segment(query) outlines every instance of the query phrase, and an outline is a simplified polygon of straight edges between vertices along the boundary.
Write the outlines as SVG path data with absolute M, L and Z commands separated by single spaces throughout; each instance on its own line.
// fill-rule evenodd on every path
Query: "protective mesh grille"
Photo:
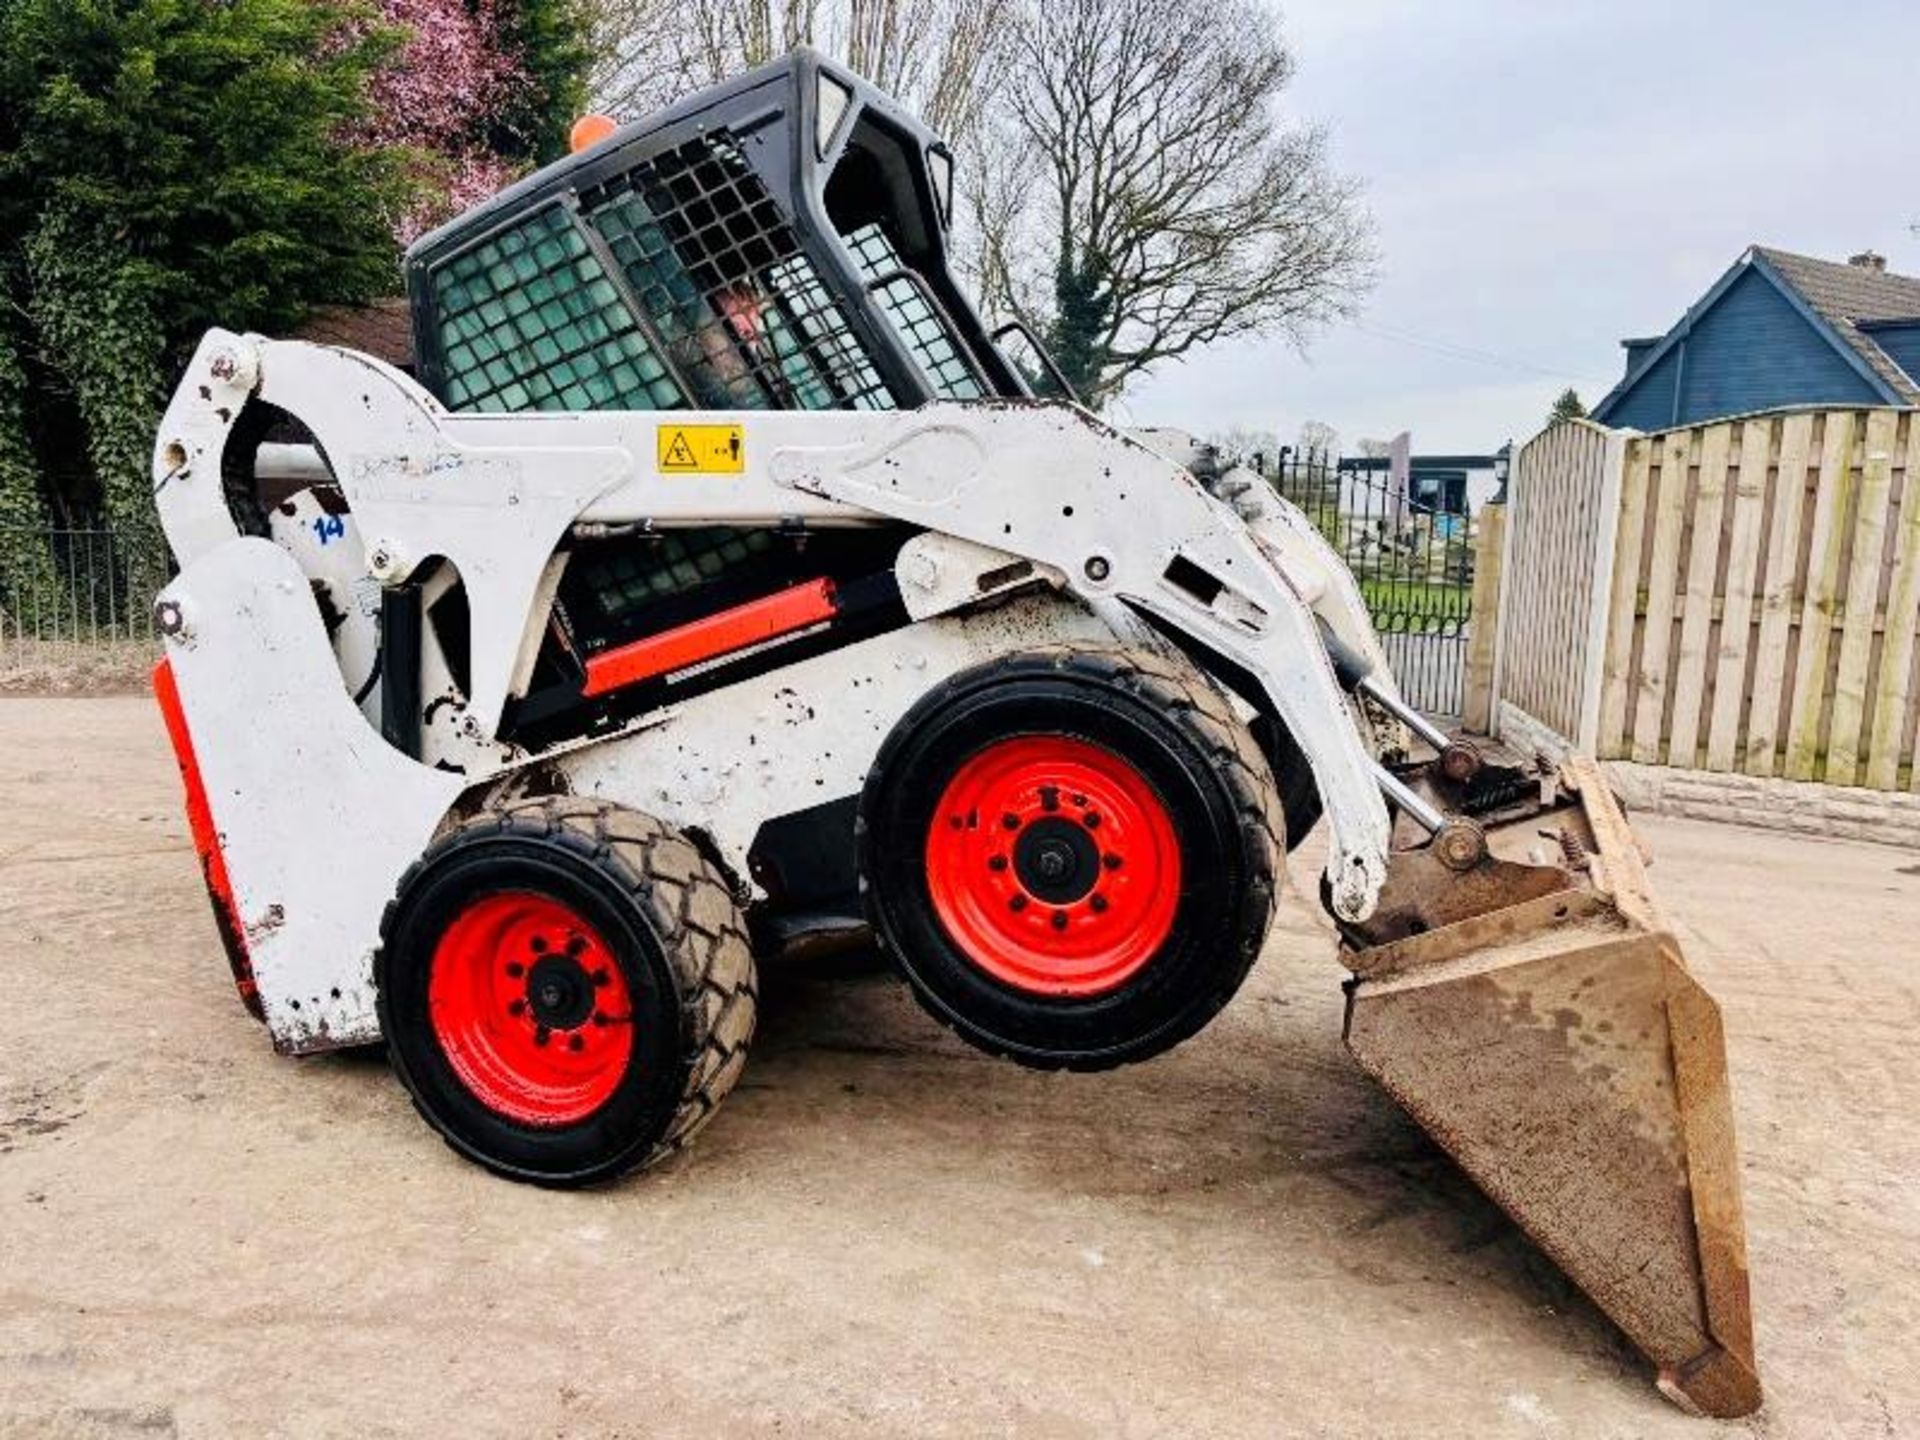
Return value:
M 773 533 L 766 530 L 707 528 L 668 531 L 645 543 L 582 555 L 578 562 L 585 588 L 604 621 L 617 621 L 657 601 L 691 591 L 752 562 L 775 545 Z
M 890 408 L 894 402 L 771 196 L 729 138 L 718 135 L 690 142 L 582 195 L 582 208 L 611 251 L 639 303 L 702 407 L 714 408 Z
M 966 363 L 951 334 L 918 285 L 896 272 L 903 268 L 895 248 L 877 222 L 861 226 L 843 237 L 868 285 L 891 273 L 893 277 L 871 291 L 917 360 L 936 394 L 949 399 L 979 398 L 985 391 Z
M 463 410 L 628 409 L 892 408 L 893 398 L 775 202 L 729 137 L 721 133 L 689 142 L 581 195 L 578 221 L 562 203 L 546 206 L 435 268 L 433 281 L 446 404 Z M 596 232 L 622 274 L 609 274 L 581 222 Z
M 495 234 L 435 270 L 433 283 L 443 359 L 445 403 L 452 409 L 494 411 L 682 408 L 687 403 L 562 207 L 554 204 Z

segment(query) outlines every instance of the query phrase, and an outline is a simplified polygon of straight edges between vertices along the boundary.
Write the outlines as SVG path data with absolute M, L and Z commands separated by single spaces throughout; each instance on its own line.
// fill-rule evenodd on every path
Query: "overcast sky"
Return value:
M 1920 67 L 1920 0 L 1586 0 L 1291 0 L 1282 13 L 1299 65 L 1286 108 L 1330 127 L 1337 163 L 1364 182 L 1382 253 L 1381 280 L 1357 321 L 1321 336 L 1303 357 L 1284 342 L 1237 342 L 1169 367 L 1131 390 L 1121 415 L 1210 434 L 1235 424 L 1268 429 L 1290 442 L 1308 418 L 1332 423 L 1346 442 L 1411 429 L 1416 452 L 1485 451 L 1535 432 L 1553 397 L 1569 383 L 1592 405 L 1620 376 L 1622 336 L 1661 333 L 1753 242 L 1839 260 L 1870 246 L 1906 274 L 1920 271 Z

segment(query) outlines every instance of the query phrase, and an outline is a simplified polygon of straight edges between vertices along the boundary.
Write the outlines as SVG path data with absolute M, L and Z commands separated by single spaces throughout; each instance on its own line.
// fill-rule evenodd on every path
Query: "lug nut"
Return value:
M 537 935 L 531 939 L 531 948 L 536 954 L 546 952 L 548 948 L 548 942 L 544 937 Z
M 536 1045 L 545 1046 L 549 1041 L 551 1033 L 548 1026 L 542 1024 L 536 1027 L 534 1038 Z
M 520 962 L 509 962 L 506 967 L 506 973 L 511 978 L 519 978 L 525 974 L 525 968 Z
M 1051 920 L 1052 927 L 1057 931 L 1061 931 L 1067 928 L 1068 917 L 1065 911 L 1056 910 L 1052 913 Z
M 1008 862 L 1004 855 L 992 855 L 988 861 L 989 869 L 999 873 L 1007 870 Z
M 1002 821 L 1003 827 L 1009 830 L 1018 830 L 1020 826 L 1020 821 L 1017 815 L 1010 812 L 1003 815 Z
M 1096 913 L 1104 913 L 1109 907 L 1109 901 L 1102 895 L 1096 893 L 1090 897 L 1090 907 Z
M 1087 828 L 1092 829 L 1097 828 L 1101 821 L 1100 814 L 1096 811 L 1088 810 L 1083 817 L 1083 822 Z
M 584 1048 L 584 1037 L 578 1034 L 574 1034 L 569 1039 L 568 1043 L 570 1051 L 579 1052 Z
M 1122 857 L 1118 853 L 1108 852 L 1103 857 L 1103 864 L 1107 870 L 1117 870 L 1121 868 L 1123 863 Z
M 508 1009 L 510 1014 L 517 1017 L 523 1014 L 526 1009 L 526 1002 L 522 999 L 516 998 L 509 1003 Z
M 574 957 L 578 956 L 587 949 L 587 941 L 581 935 L 573 935 L 567 940 L 566 947 L 567 954 Z
M 1028 902 L 1026 896 L 1022 894 L 1015 894 L 1009 901 L 1010 908 L 1017 913 L 1023 911 L 1027 906 Z
M 605 986 L 611 981 L 607 970 L 601 969 L 593 972 L 591 977 L 592 983 L 596 988 Z

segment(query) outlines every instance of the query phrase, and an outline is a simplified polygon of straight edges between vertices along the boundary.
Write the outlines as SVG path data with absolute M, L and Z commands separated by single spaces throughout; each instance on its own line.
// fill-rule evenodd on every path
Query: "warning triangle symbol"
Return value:
M 696 468 L 697 462 L 683 430 L 675 433 L 670 443 L 663 463 L 665 468 Z

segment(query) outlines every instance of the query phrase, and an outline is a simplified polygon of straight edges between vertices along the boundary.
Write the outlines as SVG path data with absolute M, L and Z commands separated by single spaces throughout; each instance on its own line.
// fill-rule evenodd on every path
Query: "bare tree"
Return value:
M 1214 432 L 1208 438 L 1224 452 L 1244 458 L 1258 452 L 1268 459 L 1276 457 L 1283 443 L 1275 431 L 1261 427 L 1236 424 Z
M 1340 437 L 1336 428 L 1327 422 L 1316 420 L 1308 420 L 1301 425 L 1296 446 L 1302 454 L 1339 455 Z
M 1212 433 L 1208 438 L 1224 457 L 1253 468 L 1264 474 L 1271 474 L 1278 462 L 1283 445 L 1277 433 L 1267 429 L 1236 424 Z
M 677 76 L 685 46 L 678 17 L 681 8 L 677 0 L 586 0 L 592 57 L 587 77 L 590 100 L 597 110 L 628 117 L 657 104 L 657 93 L 668 93 L 682 83 Z
M 818 47 L 901 100 L 952 142 L 963 144 L 974 132 L 982 102 L 999 87 L 1016 0 L 590 0 L 595 16 L 595 52 L 601 59 L 591 81 L 597 104 L 615 112 L 644 113 L 807 43 Z
M 1274 109 L 1294 67 L 1271 12 L 1250 0 L 1048 0 L 1030 5 L 1014 33 L 1003 124 L 995 128 L 984 174 L 969 187 L 980 232 L 979 277 L 990 304 L 1048 335 L 1055 357 L 1086 398 L 1100 404 L 1153 365 L 1236 335 L 1279 332 L 1301 343 L 1316 327 L 1348 311 L 1371 282 L 1370 226 L 1351 184 L 1332 172 L 1320 129 L 1284 125 Z

